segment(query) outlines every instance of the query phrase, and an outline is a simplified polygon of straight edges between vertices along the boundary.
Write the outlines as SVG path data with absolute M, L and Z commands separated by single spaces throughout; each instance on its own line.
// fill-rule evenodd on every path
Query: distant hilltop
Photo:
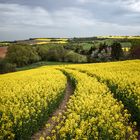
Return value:
M 35 42 L 40 41 L 44 41 L 48 42 L 53 41 L 51 42 L 55 41 L 55 43 L 58 42 L 59 43 L 61 41 L 64 43 L 68 41 L 68 40 L 79 39 L 106 39 L 104 38 L 109 39 L 109 38 L 114 39 L 140 39 L 140 35 L 134 36 L 116 36 L 118 35 L 114 36 L 111 35 L 107 36 L 100 36 L 86 37 L 82 36 L 84 37 L 71 37 L 73 38 L 66 37 L 60 38 L 50 37 L 46 37 L 34 38 L 30 38 L 25 40 L 21 40 L 9 41 L 0 41 L 0 43 L 6 43 L 4 44 L 8 43 L 6 44 L 11 43 L 21 42 L 30 41 L 37 41 Z
M 140 36 L 97 36 L 97 38 L 106 38 L 119 39 L 126 39 L 124 38 L 129 39 L 140 39 Z
M 5 46 L 10 44 L 11 43 L 15 43 L 28 44 L 33 45 L 38 44 L 36 45 L 47 44 L 54 44 L 52 43 L 57 44 L 63 44 L 67 43 L 68 39 L 69 38 L 30 38 L 26 40 L 22 40 L 10 41 L 4 41 L 0 42 L 0 45 L 4 45 Z

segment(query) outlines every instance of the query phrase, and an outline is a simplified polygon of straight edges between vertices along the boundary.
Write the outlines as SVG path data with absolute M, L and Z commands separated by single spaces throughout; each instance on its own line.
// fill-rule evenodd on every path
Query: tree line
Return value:
M 14 71 L 16 70 L 16 67 L 21 67 L 29 65 L 36 62 L 43 61 L 47 61 L 66 62 L 79 63 L 98 62 L 115 61 L 129 59 L 139 59 L 140 57 L 140 41 L 138 40 L 131 40 L 132 46 L 129 53 L 128 57 L 125 56 L 121 46 L 120 42 L 114 41 L 110 46 L 105 43 L 100 43 L 99 47 L 98 48 L 93 45 L 89 50 L 84 50 L 82 45 L 76 45 L 70 42 L 69 43 L 65 45 L 59 44 L 36 45 L 14 44 L 9 46 L 8 49 L 6 56 L 4 59 L 0 59 L 0 73 L 4 73 Z

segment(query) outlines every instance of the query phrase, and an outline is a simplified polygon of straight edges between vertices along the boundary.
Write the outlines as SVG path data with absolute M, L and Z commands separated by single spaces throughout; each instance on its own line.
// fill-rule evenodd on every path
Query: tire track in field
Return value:
M 66 105 L 70 97 L 74 92 L 74 89 L 70 80 L 68 79 L 67 78 L 67 83 L 65 91 L 65 94 L 63 99 L 59 106 L 51 115 L 46 123 L 51 125 L 49 126 L 51 127 L 47 128 L 45 127 L 31 137 L 31 140 L 39 140 L 40 136 L 41 137 L 51 136 L 51 130 L 53 130 L 53 129 L 57 124 L 54 120 L 53 122 L 52 116 L 55 117 L 56 117 L 60 114 L 58 113 L 62 113 L 63 114 L 66 110 Z
M 101 79 L 100 81 L 100 77 L 95 74 L 92 74 L 92 75 L 88 73 L 85 73 L 85 71 L 74 69 L 76 68 L 66 68 L 69 69 L 79 71 L 79 72 L 87 74 L 88 76 L 96 78 L 99 82 L 103 83 L 103 81 Z M 140 140 L 140 127 L 138 123 L 135 129 L 134 127 L 134 131 L 137 131 L 138 133 L 138 140 Z M 104 85 L 106 83 L 107 88 L 108 87 L 111 92 L 112 93 L 113 93 L 112 89 L 110 87 L 106 82 L 106 81 L 107 80 L 103 80 L 105 81 Z M 129 109 L 127 107 L 126 109 L 129 111 Z M 126 107 L 125 105 L 124 107 Z M 132 114 L 131 112 L 130 114 Z M 118 100 L 118 99 L 117 98 L 117 100 Z

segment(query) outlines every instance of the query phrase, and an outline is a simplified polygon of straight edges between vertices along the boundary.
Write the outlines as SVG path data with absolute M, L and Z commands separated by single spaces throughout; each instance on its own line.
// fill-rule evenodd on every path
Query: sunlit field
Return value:
M 106 63 L 90 64 L 54 65 L 56 66 L 45 66 L 34 69 L 23 71 L 0 75 L 0 140 L 29 139 L 41 128 L 45 126 L 46 131 L 50 130 L 49 135 L 45 135 L 43 131 L 40 136 L 40 140 L 51 139 L 115 139 L 113 140 L 128 139 L 135 140 L 138 136 L 138 127 L 140 123 L 140 60 L 131 60 L 133 61 L 110 62 Z M 73 88 L 73 92 L 66 104 L 66 110 L 56 116 L 52 116 L 53 124 L 53 128 L 50 128 L 52 124 L 47 122 L 51 114 L 56 110 L 63 100 L 66 92 L 66 86 L 68 82 L 72 84 Z

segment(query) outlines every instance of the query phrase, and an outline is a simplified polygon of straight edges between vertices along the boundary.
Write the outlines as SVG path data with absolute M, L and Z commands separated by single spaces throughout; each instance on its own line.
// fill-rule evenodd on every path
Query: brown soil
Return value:
M 7 47 L 0 47 L 0 58 L 4 58 L 6 55 L 7 51 Z
M 70 81 L 68 80 L 67 79 L 67 83 L 65 95 L 63 100 L 60 104 L 59 106 L 53 113 L 49 118 L 46 124 L 50 124 L 50 127 L 48 128 L 45 127 L 43 128 L 38 132 L 31 137 L 32 140 L 39 140 L 39 139 L 42 135 L 43 137 L 50 136 L 51 134 L 51 130 L 53 130 L 53 128 L 58 124 L 52 120 L 52 116 L 55 117 L 56 117 L 60 114 L 58 113 L 63 113 L 66 109 L 66 105 L 70 97 L 73 93 L 74 90 L 72 85 Z

